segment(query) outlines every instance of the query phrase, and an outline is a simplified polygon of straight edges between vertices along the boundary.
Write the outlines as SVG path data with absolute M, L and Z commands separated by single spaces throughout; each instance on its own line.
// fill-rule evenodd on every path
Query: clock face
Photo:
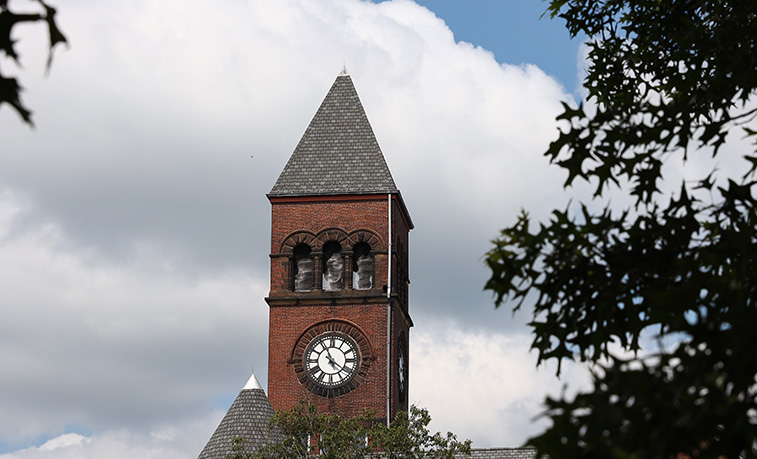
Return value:
M 399 398 L 401 402 L 404 402 L 407 388 L 407 377 L 408 373 L 406 353 L 406 347 L 404 335 L 400 335 L 398 342 L 397 365 L 398 374 L 397 375 Z
M 345 321 L 335 319 L 316 323 L 304 330 L 293 346 L 290 363 L 298 381 L 308 390 L 317 395 L 328 398 L 340 397 L 349 393 L 358 388 L 365 380 L 371 370 L 372 364 L 376 359 L 371 343 L 360 329 Z
M 351 381 L 357 373 L 360 366 L 360 355 L 357 344 L 349 335 L 339 332 L 326 332 L 314 338 L 309 344 L 303 356 L 303 365 L 308 377 L 314 384 L 323 388 L 336 388 L 344 385 Z

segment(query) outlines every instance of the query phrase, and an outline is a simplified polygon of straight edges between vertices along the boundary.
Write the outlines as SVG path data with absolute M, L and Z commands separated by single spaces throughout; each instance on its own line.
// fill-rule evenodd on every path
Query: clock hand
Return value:
M 330 359 L 330 363 L 334 369 L 338 372 L 342 370 L 344 368 L 343 366 L 336 363 L 335 361 L 331 360 Z
M 336 368 L 338 365 L 332 356 L 331 356 L 329 348 L 326 348 L 326 354 L 327 359 L 332 366 L 332 367 Z
M 346 371 L 346 361 L 344 364 L 340 365 L 334 361 L 332 367 L 339 373 L 343 372 L 341 371 Z
M 336 362 L 330 354 L 327 348 L 326 355 L 327 360 L 332 367 L 333 368 L 337 370 L 338 370 L 337 366 L 338 366 Z

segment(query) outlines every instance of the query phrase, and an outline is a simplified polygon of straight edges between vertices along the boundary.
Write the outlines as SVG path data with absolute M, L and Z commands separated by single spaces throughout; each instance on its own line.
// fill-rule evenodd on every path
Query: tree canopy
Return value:
M 757 457 L 757 335 L 751 328 L 757 321 L 757 204 L 754 193 L 756 167 L 757 5 L 753 0 L 551 0 L 546 14 L 563 19 L 571 36 L 587 36 L 586 105 L 564 104 L 559 135 L 544 154 L 567 173 L 566 189 L 579 179 L 590 184 L 598 201 L 626 193 L 634 204 L 621 208 L 612 204 L 581 203 L 554 210 L 549 220 L 535 225 L 525 210 L 513 225 L 502 230 L 486 259 L 492 274 L 485 287 L 494 293 L 496 306 L 511 302 L 515 310 L 533 305 L 531 325 L 539 363 L 553 359 L 559 363 L 566 359 L 584 361 L 593 372 L 593 389 L 573 396 L 546 399 L 546 414 L 553 426 L 529 442 L 551 457 L 668 458 L 683 454 L 693 457 Z M 705 164 L 712 156 L 734 164 L 732 142 L 749 143 L 740 171 L 708 165 L 701 177 L 663 175 L 672 164 Z
M 374 413 L 366 412 L 354 418 L 343 418 L 335 414 L 319 413 L 313 405 L 303 401 L 292 410 L 279 410 L 271 420 L 271 428 L 280 433 L 282 438 L 280 442 L 265 446 L 253 453 L 243 453 L 244 439 L 236 439 L 233 448 L 237 453 L 228 459 L 281 459 L 306 458 L 315 452 L 325 459 L 363 459 L 375 453 L 376 457 L 384 458 L 451 459 L 470 456 L 471 440 L 458 441 L 454 434 L 431 433 L 428 428 L 431 419 L 427 410 L 412 406 L 408 412 L 399 412 L 390 424 L 376 423 Z
M 17 41 L 13 36 L 13 31 L 16 25 L 27 22 L 46 22 L 49 39 L 49 53 L 47 63 L 48 71 L 51 65 L 54 47 L 59 43 L 66 43 L 66 39 L 58 27 L 55 21 L 56 10 L 42 0 L 35 0 L 39 5 L 36 11 L 21 13 L 17 13 L 10 9 L 8 0 L 0 0 L 0 48 L 1 54 L 10 58 L 20 67 L 20 59 L 14 46 Z M 23 88 L 16 78 L 6 76 L 0 67 L 0 109 L 5 102 L 13 107 L 26 123 L 32 125 L 31 112 L 21 101 L 20 94 Z

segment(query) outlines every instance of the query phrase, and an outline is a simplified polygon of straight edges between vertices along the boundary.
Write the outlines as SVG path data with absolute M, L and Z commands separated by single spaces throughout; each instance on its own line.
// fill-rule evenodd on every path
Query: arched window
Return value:
M 370 245 L 365 242 L 360 242 L 354 246 L 353 251 L 352 269 L 353 273 L 353 289 L 362 290 L 367 290 L 373 288 L 374 264 L 373 258 L 370 252 Z
M 294 258 L 293 269 L 293 276 L 294 292 L 308 292 L 312 290 L 313 286 L 313 260 L 311 256 L 311 248 L 306 244 L 298 244 L 293 251 Z
M 341 251 L 341 245 L 335 241 L 330 241 L 324 245 L 323 252 L 323 283 L 322 285 L 324 290 L 342 290 L 344 282 L 344 260 Z

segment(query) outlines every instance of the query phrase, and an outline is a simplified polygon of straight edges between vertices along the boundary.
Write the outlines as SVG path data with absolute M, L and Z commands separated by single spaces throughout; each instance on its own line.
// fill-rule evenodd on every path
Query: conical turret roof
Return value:
M 389 193 L 394 193 L 398 191 L 350 77 L 344 69 L 334 83 L 316 113 L 270 193 L 268 197 L 289 196 Z
M 232 450 L 233 440 L 238 437 L 245 440 L 244 446 L 241 452 L 246 453 L 254 452 L 261 446 L 278 441 L 278 435 L 269 429 L 269 421 L 274 414 L 274 410 L 257 379 L 253 373 L 235 400 L 200 454 L 198 459 L 222 459 L 235 454 Z

